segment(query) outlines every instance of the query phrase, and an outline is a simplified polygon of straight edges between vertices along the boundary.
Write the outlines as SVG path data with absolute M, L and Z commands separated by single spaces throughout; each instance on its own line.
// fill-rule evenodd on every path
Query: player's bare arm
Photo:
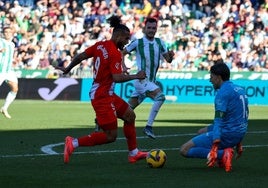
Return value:
M 84 52 L 81 53 L 74 57 L 74 58 L 70 64 L 66 67 L 60 67 L 56 66 L 55 68 L 62 71 L 65 74 L 69 73 L 72 69 L 74 67 L 79 64 L 84 60 L 88 58 L 89 58 L 87 54 Z
M 146 75 L 144 71 L 140 71 L 136 74 L 134 74 L 130 75 L 122 73 L 123 74 L 113 74 L 113 78 L 114 82 L 115 82 L 119 83 L 128 81 L 136 79 L 145 79 L 146 77 Z

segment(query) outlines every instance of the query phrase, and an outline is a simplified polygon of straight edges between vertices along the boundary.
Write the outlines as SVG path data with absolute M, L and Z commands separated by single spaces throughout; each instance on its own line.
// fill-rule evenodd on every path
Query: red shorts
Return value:
M 98 124 L 103 130 L 112 130 L 117 129 L 117 118 L 121 118 L 129 107 L 128 103 L 127 103 L 121 98 L 115 94 L 112 96 L 100 99 L 95 99 L 91 100 L 92 105 L 95 111 Z

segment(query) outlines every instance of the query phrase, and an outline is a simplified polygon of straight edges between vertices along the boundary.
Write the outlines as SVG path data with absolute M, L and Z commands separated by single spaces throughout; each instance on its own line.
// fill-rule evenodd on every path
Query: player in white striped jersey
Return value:
M 132 41 L 129 45 L 127 45 L 123 51 L 124 56 L 125 55 L 132 52 L 132 51 L 136 51 L 136 60 L 138 71 L 145 70 L 147 78 L 143 80 L 135 80 L 134 83 L 135 90 L 132 94 L 128 102 L 134 110 L 147 96 L 153 100 L 153 103 L 144 132 L 148 137 L 155 139 L 155 136 L 152 129 L 153 123 L 161 107 L 165 100 L 165 96 L 159 86 L 156 82 L 156 75 L 160 64 L 161 56 L 169 63 L 171 63 L 173 59 L 174 53 L 173 51 L 169 51 L 165 43 L 162 39 L 154 37 L 157 31 L 157 20 L 154 18 L 147 18 L 145 22 L 144 32 L 144 36 L 140 39 L 136 39 Z
M 12 68 L 13 59 L 15 46 L 13 42 L 12 41 L 14 34 L 11 28 L 6 26 L 3 30 L 3 37 L 4 38 L 0 37 L 0 87 L 5 80 L 7 84 L 8 84 L 10 88 L 10 92 L 8 93 L 4 104 L 1 108 L 0 111 L 5 117 L 10 119 L 11 117 L 8 112 L 8 109 L 11 103 L 15 100 L 18 90 L 18 80 L 16 75 Z

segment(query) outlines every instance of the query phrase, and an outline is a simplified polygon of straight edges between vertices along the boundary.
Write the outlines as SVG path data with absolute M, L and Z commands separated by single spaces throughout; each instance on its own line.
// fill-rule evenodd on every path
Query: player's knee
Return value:
M 135 98 L 130 98 L 128 102 L 129 105 L 131 109 L 135 109 L 136 108 L 138 104 L 138 100 Z
M 18 86 L 16 85 L 12 87 L 11 86 L 11 91 L 16 94 L 17 94 L 18 90 Z
M 139 104 L 141 104 L 146 97 L 145 95 L 140 95 L 136 97 L 131 97 L 128 101 L 129 106 L 134 110 Z
M 192 140 L 191 140 L 187 142 L 180 147 L 180 154 L 185 157 L 188 157 L 188 153 L 191 147 L 192 148 L 194 146 L 194 142 L 193 144 Z
M 110 131 L 105 131 L 107 137 L 107 141 L 108 143 L 115 142 L 117 138 L 117 130 L 108 130 Z
M 185 146 L 185 144 L 181 146 L 180 149 L 180 153 L 183 157 L 187 157 L 188 150 Z
M 18 93 L 18 87 L 13 89 L 12 88 L 12 92 L 16 94 Z
M 17 93 L 18 91 L 18 84 L 15 82 L 8 81 L 8 86 L 9 84 L 10 89 L 13 93 Z
M 159 94 L 158 92 L 154 98 L 154 101 L 160 101 L 164 102 L 166 100 L 165 95 L 161 92 L 159 92 Z
M 136 115 L 133 110 L 129 107 L 126 111 L 125 114 L 124 114 L 122 119 L 127 122 L 134 122 L 136 118 Z
M 207 132 L 207 127 L 203 127 L 205 128 L 200 128 L 197 132 L 197 134 L 202 134 Z
M 127 122 L 134 122 L 136 118 L 136 115 L 133 110 L 132 113 L 131 112 L 128 118 L 127 117 Z

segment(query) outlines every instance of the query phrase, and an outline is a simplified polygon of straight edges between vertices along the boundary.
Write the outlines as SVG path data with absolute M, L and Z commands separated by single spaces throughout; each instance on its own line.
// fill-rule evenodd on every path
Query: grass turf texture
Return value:
M 12 116 L 11 120 L 5 119 L 1 114 L 0 119 L 0 187 L 25 187 L 29 188 L 44 187 L 108 187 L 112 188 L 129 187 L 137 188 L 156 187 L 172 187 L 176 188 L 183 187 L 220 187 L 266 187 L 268 183 L 267 149 L 268 145 L 268 106 L 250 106 L 250 116 L 249 129 L 244 141 L 245 150 L 242 157 L 238 160 L 233 160 L 233 169 L 232 173 L 226 173 L 223 169 L 206 167 L 206 159 L 187 159 L 180 156 L 178 151 L 180 146 L 194 135 L 199 128 L 211 123 L 214 114 L 212 105 L 174 104 L 164 104 L 154 124 L 154 129 L 157 139 L 153 140 L 144 136 L 142 130 L 146 122 L 151 104 L 143 104 L 136 109 L 137 119 L 136 123 L 139 148 L 145 150 L 156 148 L 163 149 L 167 155 L 167 161 L 164 167 L 160 169 L 150 169 L 144 160 L 131 165 L 127 161 L 127 148 L 122 132 L 122 121 L 119 122 L 118 140 L 114 143 L 92 147 L 78 148 L 72 156 L 69 164 L 63 164 L 63 142 L 66 135 L 79 136 L 85 135 L 94 130 L 94 113 L 89 103 L 55 101 L 51 102 L 24 100 L 16 100 L 11 106 L 9 111 Z M 50 144 L 59 144 L 52 149 L 58 154 L 52 155 L 46 154 L 41 151 L 42 147 Z M 5 101 L 0 100 L 0 104 Z

